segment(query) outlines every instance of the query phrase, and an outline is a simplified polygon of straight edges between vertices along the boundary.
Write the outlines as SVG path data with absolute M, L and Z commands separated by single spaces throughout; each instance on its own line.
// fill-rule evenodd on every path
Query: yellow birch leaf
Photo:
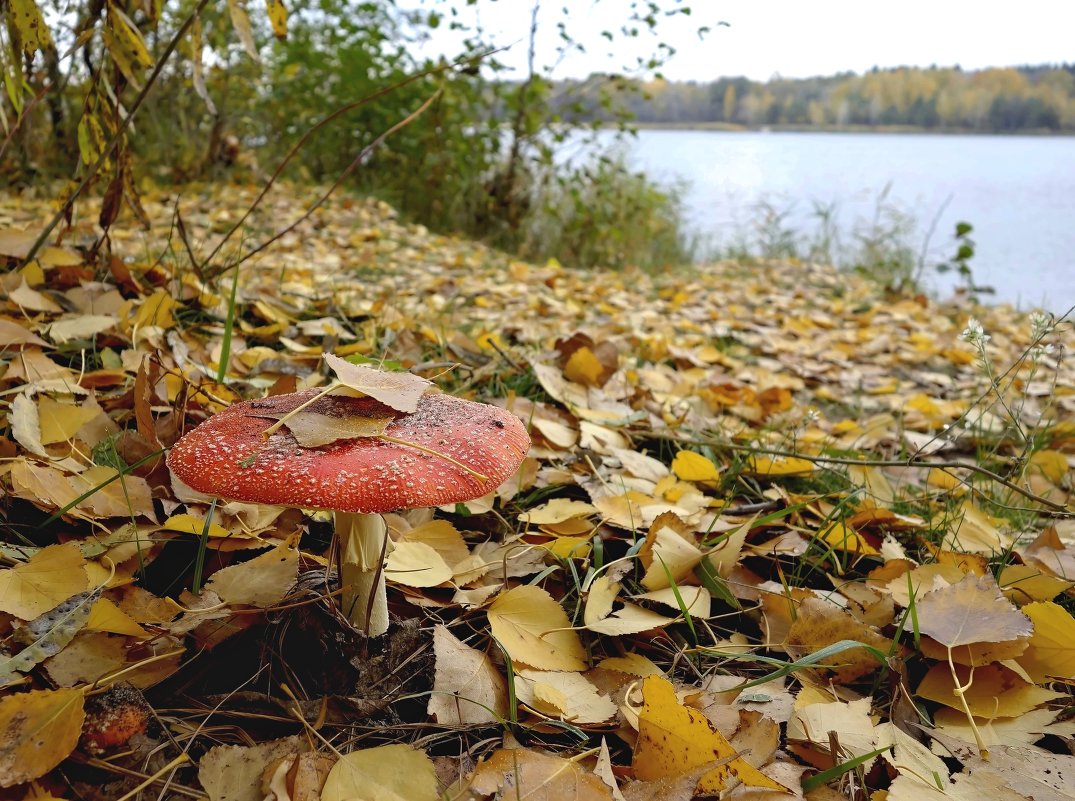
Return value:
M 605 368 L 589 347 L 583 346 L 572 353 L 563 369 L 564 376 L 575 383 L 591 386 L 598 386 Z
M 8 11 L 8 16 L 18 34 L 23 53 L 27 55 L 31 55 L 50 46 L 52 42 L 50 30 L 46 25 L 39 9 L 34 0 L 9 0 Z
M 1005 596 L 1014 603 L 1021 606 L 1035 601 L 1044 602 L 1050 601 L 1058 595 L 1075 587 L 1075 581 L 1065 580 L 1043 572 L 1035 566 L 1014 564 L 1004 567 L 998 577 L 998 582 Z
M 324 361 L 335 373 L 340 383 L 346 387 L 373 398 L 397 411 L 410 414 L 416 411 L 420 397 L 433 387 L 433 382 L 410 373 L 385 371 L 349 362 L 333 354 L 324 354 Z
M 149 632 L 142 627 L 112 602 L 107 598 L 100 598 L 92 607 L 84 628 L 91 631 L 105 632 L 136 637 L 149 637 Z
M 135 329 L 147 326 L 155 326 L 166 329 L 174 326 L 175 321 L 171 311 L 177 303 L 166 290 L 160 289 L 143 300 L 131 322 Z
M 597 512 L 596 507 L 591 504 L 581 501 L 558 498 L 524 512 L 518 516 L 521 521 L 536 525 L 544 525 L 561 523 L 576 517 L 591 515 Z
M 525 668 L 515 672 L 515 687 L 518 700 L 542 714 L 580 724 L 596 724 L 609 720 L 616 715 L 617 706 L 583 675 L 571 672 L 530 670 Z
M 702 482 L 707 481 L 718 481 L 720 477 L 719 470 L 713 462 L 700 454 L 690 451 L 682 450 L 677 453 L 670 467 L 677 477 L 686 481 Z
M 994 658 L 1009 658 L 1025 651 L 1025 640 L 1032 632 L 1030 621 L 1003 596 L 992 576 L 979 577 L 968 575 L 958 583 L 926 593 L 917 601 L 917 616 L 921 633 L 931 637 L 949 648 L 979 643 L 1011 643 L 1016 653 Z
M 177 514 L 169 518 L 161 525 L 160 529 L 201 536 L 205 525 L 204 519 L 188 514 Z M 241 533 L 235 534 L 217 523 L 209 523 L 208 537 L 224 538 L 234 536 L 247 536 Z
M 514 801 L 614 801 L 612 791 L 599 777 L 588 771 L 575 761 L 529 749 L 498 749 L 487 759 L 479 764 L 470 779 L 470 797 L 494 797 Z
M 83 691 L 74 689 L 40 690 L 8 695 L 0 700 L 0 787 L 7 787 L 28 782 L 43 775 L 55 767 L 73 751 L 78 742 L 85 717 Z
M 287 36 L 287 23 L 288 13 L 286 8 L 281 0 L 266 0 L 267 10 L 274 35 L 278 40 L 285 40 Z
M 23 620 L 31 620 L 54 608 L 67 599 L 87 589 L 87 575 L 84 567 L 85 562 L 77 545 L 73 542 L 45 547 L 26 563 L 13 568 L 0 571 L 0 610 Z
M 1024 714 L 1044 703 L 1059 698 L 1063 694 L 1027 683 L 1015 671 L 995 663 L 972 669 L 964 665 L 955 665 L 956 676 L 961 686 L 970 685 L 964 692 L 963 696 L 973 716 L 990 719 L 1000 717 L 1013 717 Z M 917 687 L 915 695 L 958 710 L 963 707 L 956 693 L 951 667 L 943 661 L 932 666 Z
M 796 457 L 775 456 L 756 454 L 747 459 L 746 472 L 756 476 L 773 476 L 806 475 L 814 472 L 818 469 L 815 464 L 808 460 Z
M 1054 484 L 1059 485 L 1069 470 L 1067 457 L 1063 453 L 1053 450 L 1039 450 L 1030 457 L 1028 472 L 1038 472 Z
M 1016 659 L 1019 664 L 1033 680 L 1040 683 L 1047 681 L 1052 677 L 1063 679 L 1075 679 L 1075 620 L 1063 607 L 1051 602 L 1036 602 L 1025 605 L 1022 610 L 1030 619 L 1034 626 L 1027 650 Z
M 299 552 L 293 545 L 297 534 L 269 551 L 243 563 L 225 568 L 214 573 L 205 588 L 213 591 L 224 601 L 231 604 L 242 604 L 263 608 L 271 606 L 282 600 L 298 578 Z
M 816 533 L 816 538 L 836 550 L 867 555 L 877 555 L 878 551 L 860 534 L 841 520 Z
M 92 404 L 80 405 L 65 403 L 43 396 L 37 401 L 38 417 L 42 444 L 47 445 L 71 440 L 84 424 L 95 418 L 101 412 L 100 408 Z
M 394 744 L 351 752 L 340 758 L 329 772 L 320 795 L 321 801 L 357 801 L 364 798 L 373 801 L 434 801 L 438 800 L 437 779 L 433 763 L 426 754 L 403 744 Z
M 639 715 L 638 738 L 632 763 L 636 777 L 644 782 L 678 776 L 712 763 L 718 764 L 700 777 L 695 790 L 696 795 L 717 795 L 740 784 L 788 793 L 788 788 L 761 773 L 740 757 L 733 746 L 715 729 L 701 711 L 680 705 L 670 682 L 658 676 L 650 676 L 644 679 L 642 687 L 643 708 Z
M 585 650 L 562 607 L 546 590 L 532 585 L 524 585 L 502 592 L 490 606 L 487 612 L 492 634 L 508 652 L 512 659 L 538 669 L 548 670 L 580 671 L 586 669 Z
M 427 713 L 441 725 L 490 724 L 503 720 L 508 714 L 506 681 L 486 653 L 467 646 L 453 635 L 445 625 L 435 625 L 433 632 L 433 645 L 435 660 L 434 686 L 427 705 Z
M 385 570 L 385 579 L 394 583 L 417 588 L 434 587 L 450 580 L 454 574 L 452 570 L 437 551 L 429 545 L 421 542 L 407 541 L 399 541 L 387 558 Z
M 300 445 L 307 448 L 317 448 L 341 440 L 377 437 L 383 435 L 389 424 L 396 419 L 391 415 L 338 417 L 309 411 L 302 411 L 289 416 L 285 413 L 269 415 L 271 419 L 279 420 L 285 417 L 284 424 L 292 434 Z

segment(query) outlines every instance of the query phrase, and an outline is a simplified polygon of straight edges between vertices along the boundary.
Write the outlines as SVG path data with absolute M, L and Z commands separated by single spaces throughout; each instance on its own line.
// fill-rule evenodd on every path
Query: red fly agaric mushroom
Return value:
M 391 545 L 381 512 L 462 502 L 487 494 L 517 470 L 531 442 L 519 418 L 497 407 L 438 394 L 420 396 L 412 413 L 402 413 L 373 398 L 332 395 L 321 389 L 234 404 L 187 433 L 172 448 L 166 461 L 177 479 L 199 492 L 231 500 L 332 510 L 340 549 L 340 573 L 344 611 L 353 624 L 375 637 L 388 628 L 383 562 Z

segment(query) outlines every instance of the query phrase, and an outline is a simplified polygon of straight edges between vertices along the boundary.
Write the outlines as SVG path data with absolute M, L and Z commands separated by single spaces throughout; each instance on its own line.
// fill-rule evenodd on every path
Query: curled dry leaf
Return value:
M 336 373 L 337 378 L 341 384 L 364 395 L 374 398 L 389 407 L 403 413 L 412 413 L 417 411 L 419 398 L 433 387 L 432 382 L 410 373 L 382 371 L 365 366 L 353 364 L 333 354 L 324 354 L 325 363 Z

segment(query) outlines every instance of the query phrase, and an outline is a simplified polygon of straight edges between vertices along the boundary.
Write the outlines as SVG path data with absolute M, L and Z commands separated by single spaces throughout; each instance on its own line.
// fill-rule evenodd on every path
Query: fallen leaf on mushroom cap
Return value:
M 330 444 L 339 440 L 381 436 L 395 419 L 394 415 L 361 416 L 339 417 L 308 411 L 303 411 L 293 414 L 278 413 L 265 416 L 269 419 L 278 420 L 284 419 L 284 424 L 302 447 L 315 448 Z
M 679 704 L 671 683 L 660 677 L 652 676 L 644 679 L 642 685 L 643 707 L 639 715 L 638 738 L 632 763 L 636 777 L 644 781 L 678 776 L 713 763 L 717 763 L 697 780 L 695 792 L 704 795 L 714 795 L 731 789 L 739 783 L 788 793 L 788 788 L 763 774 L 739 756 L 734 748 L 709 722 L 701 712 Z
M 1027 641 L 1033 630 L 1030 620 L 1005 598 L 991 575 L 980 577 L 969 575 L 958 583 L 929 592 L 917 600 L 917 616 L 920 632 L 949 648 L 986 643 L 990 645 L 993 659 L 1004 659 L 1017 656 L 1027 649 Z
M 513 660 L 541 670 L 581 671 L 586 668 L 586 652 L 562 607 L 547 591 L 532 585 L 524 585 L 502 592 L 488 608 L 487 613 L 492 634 L 506 650 Z
M 341 384 L 364 395 L 371 397 L 400 412 L 411 413 L 417 411 L 419 398 L 433 387 L 432 382 L 410 373 L 382 371 L 361 365 L 353 364 L 333 354 L 324 354 L 325 363 L 335 372 Z

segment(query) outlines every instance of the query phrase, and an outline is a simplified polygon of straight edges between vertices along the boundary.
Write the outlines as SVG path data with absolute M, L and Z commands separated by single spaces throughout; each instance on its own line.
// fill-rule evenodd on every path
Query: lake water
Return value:
M 627 150 L 632 164 L 660 181 L 689 181 L 685 199 L 691 225 L 715 246 L 724 248 L 752 235 L 763 202 L 787 215 L 782 224 L 804 231 L 806 242 L 820 229 L 814 205 L 830 206 L 845 249 L 854 249 L 854 232 L 868 226 L 879 206 L 879 196 L 889 187 L 880 207 L 913 217 L 916 231 L 909 237 L 916 251 L 922 249 L 928 228 L 935 223 L 925 262 L 930 266 L 954 254 L 953 232 L 957 221 L 971 222 L 976 249 L 971 265 L 977 283 L 995 287 L 994 299 L 1025 307 L 1039 305 L 1061 314 L 1075 303 L 1075 138 L 885 134 L 788 133 L 643 130 Z M 952 289 L 955 277 L 927 275 L 928 283 L 943 295 Z

